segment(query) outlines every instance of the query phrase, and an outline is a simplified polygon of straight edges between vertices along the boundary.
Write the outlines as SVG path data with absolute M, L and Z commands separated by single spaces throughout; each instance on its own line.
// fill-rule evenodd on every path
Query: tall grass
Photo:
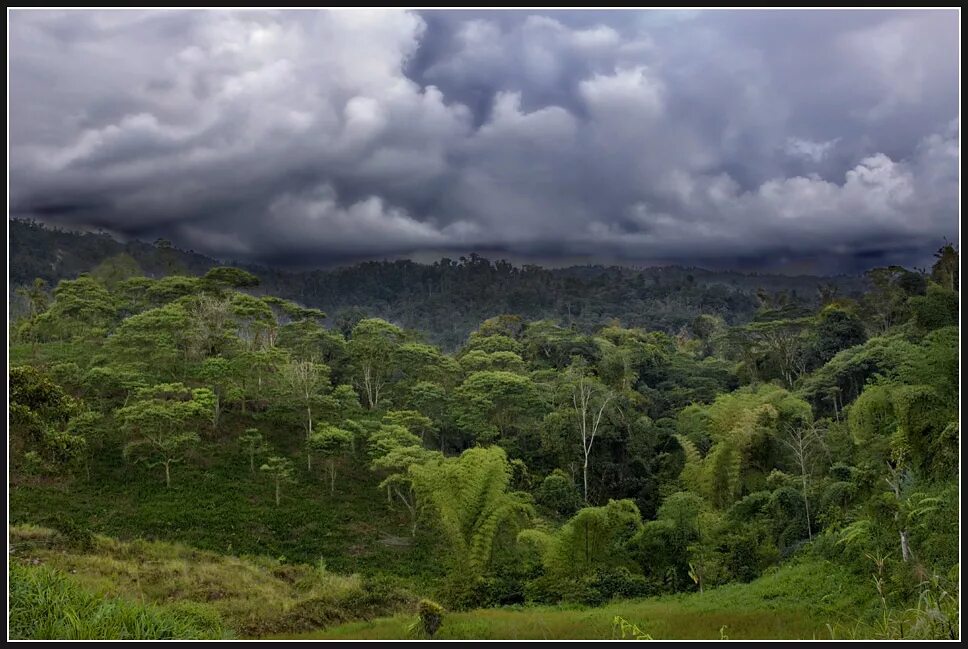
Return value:
M 210 608 L 195 603 L 184 603 L 162 606 L 138 603 L 119 598 L 103 598 L 84 590 L 62 573 L 45 566 L 26 565 L 13 560 L 10 564 L 9 634 L 12 639 L 60 639 L 77 640 L 100 639 L 214 639 L 226 637 L 226 632 L 217 613 Z
M 15 556 L 37 561 L 71 574 L 71 579 L 85 590 L 138 601 L 160 604 L 176 601 L 194 602 L 218 613 L 226 626 L 242 637 L 315 629 L 339 623 L 391 614 L 403 609 L 413 598 L 409 593 L 390 583 L 354 574 L 344 575 L 330 572 L 321 561 L 314 565 L 290 563 L 263 556 L 239 556 L 223 555 L 180 544 L 139 539 L 128 542 L 93 534 L 88 542 L 80 546 L 64 533 L 36 526 L 25 525 L 9 528 Z

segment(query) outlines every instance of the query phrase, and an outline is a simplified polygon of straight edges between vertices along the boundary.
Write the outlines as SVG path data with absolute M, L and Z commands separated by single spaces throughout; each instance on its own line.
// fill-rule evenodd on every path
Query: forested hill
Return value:
M 406 261 L 372 261 L 329 270 L 291 271 L 234 263 L 261 277 L 259 292 L 284 297 L 327 312 L 331 326 L 349 330 L 363 316 L 375 316 L 424 333 L 429 340 L 447 349 L 456 349 L 483 320 L 501 313 L 516 313 L 529 320 L 550 319 L 588 333 L 615 318 L 624 325 L 676 333 L 702 313 L 719 315 L 729 324 L 747 323 L 764 303 L 794 311 L 813 309 L 824 296 L 856 297 L 863 288 L 864 278 L 854 276 L 820 277 L 715 272 L 698 268 L 668 267 L 634 268 L 589 266 L 550 269 L 529 265 L 521 267 L 502 261 L 494 262 L 474 254 L 458 260 L 443 259 L 430 265 Z M 179 250 L 166 241 L 121 243 L 107 234 L 83 233 L 51 229 L 32 221 L 10 221 L 10 292 L 41 277 L 51 289 L 60 280 L 88 272 L 107 276 L 201 274 L 222 262 L 191 251 Z M 13 295 L 12 316 L 23 307 Z

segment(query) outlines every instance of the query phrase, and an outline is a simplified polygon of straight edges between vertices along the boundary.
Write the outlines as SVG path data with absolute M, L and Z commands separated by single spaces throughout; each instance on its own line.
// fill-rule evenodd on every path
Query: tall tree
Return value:
M 247 428 L 239 438 L 239 442 L 245 454 L 248 455 L 250 462 L 250 471 L 254 476 L 255 472 L 255 456 L 263 453 L 267 451 L 268 447 L 258 429 L 254 428 Z
M 265 463 L 259 469 L 274 482 L 275 503 L 277 507 L 281 504 L 281 489 L 283 484 L 296 482 L 293 463 L 290 459 L 277 456 L 270 456 Z
M 316 431 L 307 438 L 307 453 L 318 453 L 325 458 L 330 479 L 330 495 L 335 495 L 336 467 L 336 461 L 348 451 L 352 444 L 353 436 L 351 432 L 331 425 L 324 424 L 317 427 Z
M 791 453 L 801 478 L 801 492 L 803 500 L 808 534 L 808 538 L 812 541 L 811 513 L 809 503 L 809 478 L 819 457 L 827 451 L 824 439 L 824 430 L 815 423 L 806 425 L 795 425 L 791 427 L 786 437 L 782 441 Z
M 404 332 L 399 328 L 381 319 L 370 318 L 359 321 L 352 331 L 352 335 L 347 345 L 356 373 L 355 384 L 362 394 L 367 409 L 373 410 L 379 407 L 384 390 L 396 367 L 396 349 L 405 339 Z
M 313 434 L 313 408 L 319 404 L 325 389 L 329 387 L 329 368 L 325 365 L 311 361 L 291 360 L 281 368 L 281 378 L 283 386 L 290 398 L 294 399 L 305 412 L 306 434 L 307 441 Z M 307 450 L 307 467 L 311 469 L 311 455 Z
M 599 381 L 589 374 L 587 366 L 582 359 L 576 358 L 568 370 L 568 380 L 570 384 L 571 400 L 579 435 L 581 439 L 583 455 L 582 470 L 584 499 L 587 504 L 589 488 L 588 484 L 589 458 L 606 409 L 614 397 Z

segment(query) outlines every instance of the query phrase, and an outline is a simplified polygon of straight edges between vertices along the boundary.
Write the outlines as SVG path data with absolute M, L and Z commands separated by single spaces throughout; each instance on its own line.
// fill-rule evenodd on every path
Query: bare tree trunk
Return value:
M 166 488 L 170 488 L 170 462 L 166 461 L 164 464 L 165 470 Z
M 805 508 L 807 528 L 808 530 L 808 537 L 812 542 L 812 530 L 810 518 L 810 512 L 807 492 L 807 477 L 806 470 L 802 468 L 803 482 L 803 497 Z
M 901 501 L 901 484 L 903 469 L 899 466 L 892 466 L 888 462 L 888 466 L 891 474 L 889 478 L 885 478 L 895 497 L 900 507 Z M 894 520 L 898 523 L 902 560 L 906 562 L 910 561 L 912 557 L 908 532 L 901 524 L 899 511 L 894 514 Z
M 908 536 L 908 532 L 905 530 L 901 530 L 899 534 L 900 534 L 900 541 L 902 553 L 902 557 L 903 561 L 908 562 L 911 558 L 912 553 L 911 553 L 909 541 Z

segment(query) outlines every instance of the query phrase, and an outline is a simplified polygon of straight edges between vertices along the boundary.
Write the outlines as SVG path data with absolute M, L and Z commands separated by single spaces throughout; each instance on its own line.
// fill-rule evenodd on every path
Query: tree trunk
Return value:
M 901 530 L 899 534 L 900 534 L 900 541 L 902 553 L 902 558 L 904 562 L 910 561 L 912 555 L 909 542 L 908 536 L 908 532 L 905 530 Z
M 810 519 L 810 512 L 808 500 L 807 489 L 807 481 L 806 474 L 804 471 L 803 476 L 803 497 L 805 508 L 807 528 L 808 530 L 808 537 L 812 542 L 812 529 Z
M 277 478 L 275 488 L 275 496 L 276 506 L 278 507 L 280 504 L 280 482 Z
M 250 472 L 255 475 L 254 460 L 254 451 L 250 451 Z
M 169 461 L 164 463 L 165 468 L 166 488 L 170 488 L 170 465 Z
M 330 491 L 332 497 L 335 493 L 335 477 L 336 473 L 335 468 L 335 463 L 334 459 L 330 458 L 329 461 L 330 485 L 331 488 Z

